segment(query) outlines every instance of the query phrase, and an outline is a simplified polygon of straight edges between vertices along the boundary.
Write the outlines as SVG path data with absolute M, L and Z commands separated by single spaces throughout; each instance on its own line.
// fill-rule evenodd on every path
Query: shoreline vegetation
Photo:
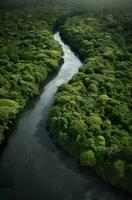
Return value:
M 55 143 L 60 145 L 75 158 L 79 161 L 82 166 L 88 166 L 93 167 L 100 176 L 106 181 L 127 191 L 132 193 L 132 97 L 131 99 L 132 86 L 132 13 L 128 12 L 100 10 L 87 9 L 83 7 L 79 10 L 79 7 L 47 6 L 43 7 L 36 7 L 21 9 L 0 9 L 0 108 L 0 145 L 4 140 L 4 134 L 8 129 L 13 120 L 15 119 L 18 113 L 22 111 L 27 102 L 33 97 L 39 94 L 40 86 L 46 79 L 51 74 L 58 70 L 62 61 L 62 56 L 63 52 L 58 43 L 54 40 L 53 35 L 54 30 L 58 28 L 64 40 L 84 62 L 83 66 L 70 82 L 60 87 L 55 97 L 55 101 L 49 116 L 49 129 L 52 134 Z
M 54 104 L 49 118 L 49 126 L 55 142 L 60 145 L 74 157 L 78 160 L 82 166 L 88 166 L 93 167 L 100 176 L 106 181 L 127 191 L 132 192 L 132 131 L 131 127 L 132 121 L 132 101 L 131 97 L 132 85 L 132 36 L 132 14 L 131 12 L 120 15 L 120 13 L 93 13 L 86 15 L 75 16 L 66 20 L 64 24 L 60 26 L 60 32 L 63 38 L 79 56 L 83 60 L 84 64 L 77 74 L 71 79 L 69 83 L 60 87 L 56 95 Z
M 55 31 L 58 26 L 58 21 L 62 23 L 67 16 L 71 16 L 81 12 L 76 8 L 73 9 L 68 6 L 64 7 L 60 6 L 54 6 L 54 7 L 46 5 L 47 6 L 42 6 L 23 8 L 14 8 L 9 9 L 3 8 L 0 9 L 0 72 L 0 147 L 3 142 L 8 130 L 13 122 L 16 118 L 18 113 L 20 113 L 24 108 L 27 102 L 32 98 L 40 94 L 41 85 L 45 82 L 50 75 L 58 71 L 60 67 L 63 62 L 63 57 L 62 59 L 63 52 L 59 44 L 54 40 L 53 36 Z
M 62 62 L 62 57 L 63 53 L 58 43 L 54 40 L 52 28 L 53 30 L 54 21 L 56 16 L 50 21 L 50 25 L 46 20 L 46 11 L 43 7 L 43 9 L 34 9 L 36 8 L 30 10 L 26 9 L 22 10 L 1 10 L 0 15 L 0 80 L 0 144 L 3 143 L 5 130 L 7 130 L 12 122 L 16 117 L 17 114 L 22 111 L 28 101 L 33 97 L 39 94 L 40 87 L 43 82 L 52 74 L 58 70 Z

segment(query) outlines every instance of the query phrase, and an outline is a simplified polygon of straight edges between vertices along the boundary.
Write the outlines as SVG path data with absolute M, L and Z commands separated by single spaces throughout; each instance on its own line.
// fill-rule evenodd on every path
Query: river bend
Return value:
M 46 122 L 49 111 L 54 100 L 55 93 L 56 93 L 59 86 L 69 81 L 82 65 L 81 61 L 79 59 L 72 51 L 61 39 L 58 32 L 53 36 L 60 44 L 64 52 L 64 62 L 56 76 L 46 84 L 42 91 L 41 95 L 30 102 L 18 118 L 15 126 L 6 146 L 5 147 L 0 159 L 0 200 L 128 200 L 129 198 L 127 194 L 120 191 L 116 190 L 97 176 L 95 172 L 91 169 L 85 169 L 80 167 L 78 163 L 71 158 L 71 157 L 60 150 L 55 146 L 46 128 Z

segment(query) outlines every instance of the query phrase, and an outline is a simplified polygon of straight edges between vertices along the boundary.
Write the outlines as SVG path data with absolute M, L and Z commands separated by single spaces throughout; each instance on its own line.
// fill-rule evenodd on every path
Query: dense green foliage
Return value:
M 7 128 L 9 124 L 19 111 L 22 110 L 28 100 L 35 95 L 38 95 L 39 91 L 39 87 L 42 82 L 46 79 L 48 75 L 57 70 L 58 70 L 60 64 L 62 52 L 58 43 L 54 40 L 52 30 L 57 18 L 57 13 L 55 9 L 54 12 L 50 12 L 49 13 L 48 9 L 40 8 L 33 9 L 17 10 L 1 10 L 0 13 L 0 144 L 3 139 L 3 131 Z M 53 10 L 50 7 L 49 9 L 51 11 Z
M 128 13 L 106 14 L 92 13 L 88 15 L 77 16 L 67 19 L 64 25 L 59 28 L 63 37 L 78 54 L 84 62 L 84 64 L 77 75 L 75 75 L 69 83 L 61 87 L 56 95 L 55 101 L 50 118 L 50 128 L 56 143 L 60 144 L 75 157 L 81 161 L 79 162 L 83 165 L 95 167 L 96 171 L 106 180 L 113 184 L 132 192 L 132 101 L 131 97 L 132 87 L 132 14 Z
M 113 184 L 132 192 L 132 102 L 131 98 L 132 86 L 132 13 L 121 13 L 117 12 L 117 14 L 98 11 L 83 15 L 79 15 L 83 12 L 86 12 L 85 6 L 79 7 L 80 9 L 76 7 L 61 7 L 55 6 L 51 6 L 21 9 L 11 9 L 13 10 L 0 9 L 0 145 L 4 138 L 4 132 L 15 117 L 17 113 L 21 111 L 29 99 L 34 96 L 39 94 L 40 85 L 47 77 L 50 74 L 58 69 L 61 61 L 62 52 L 59 45 L 53 40 L 53 31 L 58 25 L 64 39 L 65 39 L 84 62 L 84 65 L 68 84 L 62 86 L 56 95 L 55 101 L 50 118 L 50 129 L 56 142 L 61 145 L 77 159 L 80 161 L 81 165 L 94 167 L 98 173 L 106 180 Z M 70 17 L 76 14 L 80 16 Z

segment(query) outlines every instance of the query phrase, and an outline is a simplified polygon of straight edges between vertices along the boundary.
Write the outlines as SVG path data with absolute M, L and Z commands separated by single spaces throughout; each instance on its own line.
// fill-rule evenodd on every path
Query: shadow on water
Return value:
M 27 103 L 23 110 L 24 111 L 22 111 L 18 114 L 17 115 L 16 119 L 12 122 L 13 123 L 9 125 L 9 129 L 6 130 L 4 135 L 5 135 L 4 141 L 3 142 L 0 146 L 0 155 L 1 157 L 2 153 L 8 144 L 9 141 L 11 137 L 13 137 L 14 134 L 18 123 L 21 118 L 21 117 L 26 111 L 27 110 L 34 110 L 35 107 L 37 102 L 40 100 L 41 95 L 44 91 L 44 88 L 46 84 L 50 82 L 50 81 L 56 77 L 59 71 L 59 70 L 50 75 L 48 77 L 45 81 L 41 83 L 40 88 L 39 95 L 34 97 L 35 98 L 30 99 Z
M 50 79 L 42 90 L 40 96 L 35 98 L 28 103 L 23 112 L 19 115 L 12 129 L 13 134 L 9 138 L 0 158 L 0 200 L 76 200 L 131 200 L 132 198 L 129 194 L 115 188 L 106 183 L 90 168 L 81 167 L 77 161 L 67 154 L 59 147 L 54 144 L 50 135 L 47 129 L 47 117 L 52 104 L 58 87 L 69 80 L 78 70 L 75 66 L 81 67 L 81 63 L 68 46 L 64 44 L 58 34 L 55 34 L 56 39 L 62 46 L 65 53 L 64 60 L 65 61 L 60 70 L 55 76 Z
M 117 188 L 102 180 L 96 173 L 92 168 L 88 167 L 81 167 L 79 163 L 76 161 L 58 145 L 56 147 L 54 143 L 53 143 L 51 135 L 47 129 L 47 122 L 42 120 L 41 120 L 37 127 L 37 129 L 35 133 L 35 138 L 36 136 L 39 140 L 40 145 L 47 151 L 56 154 L 57 162 L 61 163 L 63 166 L 65 168 L 70 170 L 74 173 L 78 175 L 79 174 L 86 182 L 85 188 L 85 192 L 83 191 L 80 197 L 81 199 L 79 200 L 131 200 L 132 198 L 131 194 L 129 194 Z M 44 139 L 41 138 L 43 138 L 44 136 Z

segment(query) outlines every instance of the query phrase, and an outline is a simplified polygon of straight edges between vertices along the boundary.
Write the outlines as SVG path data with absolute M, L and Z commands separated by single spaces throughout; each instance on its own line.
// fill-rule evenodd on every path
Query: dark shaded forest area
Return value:
M 57 28 L 60 32 L 62 37 L 76 53 L 80 57 L 84 64 L 79 73 L 75 75 L 69 83 L 60 87 L 56 95 L 54 104 L 49 117 L 49 129 L 53 136 L 55 143 L 60 145 L 80 162 L 81 166 L 87 166 L 94 167 L 97 172 L 105 180 L 126 190 L 132 193 L 132 5 L 131 1 L 116 1 L 111 0 L 103 1 L 77 1 L 75 7 L 75 1 L 51 1 L 49 6 L 49 3 L 40 1 L 17 1 L 1 1 L 0 6 L 0 105 L 0 143 L 4 141 L 5 133 L 18 113 L 22 111 L 27 102 L 34 96 L 38 95 L 40 90 L 40 86 L 49 75 L 58 70 L 62 62 L 62 51 L 59 45 L 53 38 L 53 33 Z
M 56 142 L 60 144 L 76 158 L 79 159 L 81 164 L 83 165 L 95 167 L 96 171 L 106 180 L 115 185 L 118 185 L 132 192 L 132 176 L 132 125 L 132 111 L 131 113 L 132 105 L 131 93 L 132 91 L 132 29 L 132 14 L 130 13 L 120 15 L 118 14 L 109 14 L 92 13 L 91 14 L 78 16 L 66 20 L 65 24 L 60 27 L 61 33 L 65 39 L 81 58 L 85 63 L 78 74 L 74 76 L 70 82 L 60 88 L 57 94 L 51 116 L 50 127 Z
M 3 133 L 10 123 L 11 120 L 15 118 L 17 113 L 23 109 L 27 101 L 32 97 L 39 94 L 39 87 L 42 82 L 46 79 L 48 75 L 59 69 L 61 58 L 62 53 L 59 45 L 53 38 L 52 28 L 53 28 L 55 16 L 51 18 L 50 14 L 48 14 L 48 18 L 50 18 L 50 23 L 43 19 L 47 19 L 47 11 L 43 8 L 36 8 L 38 9 L 22 10 L 10 10 L 12 11 L 5 10 L 1 10 L 0 15 L 0 80 L 0 141 L 4 140 L 3 139 Z

